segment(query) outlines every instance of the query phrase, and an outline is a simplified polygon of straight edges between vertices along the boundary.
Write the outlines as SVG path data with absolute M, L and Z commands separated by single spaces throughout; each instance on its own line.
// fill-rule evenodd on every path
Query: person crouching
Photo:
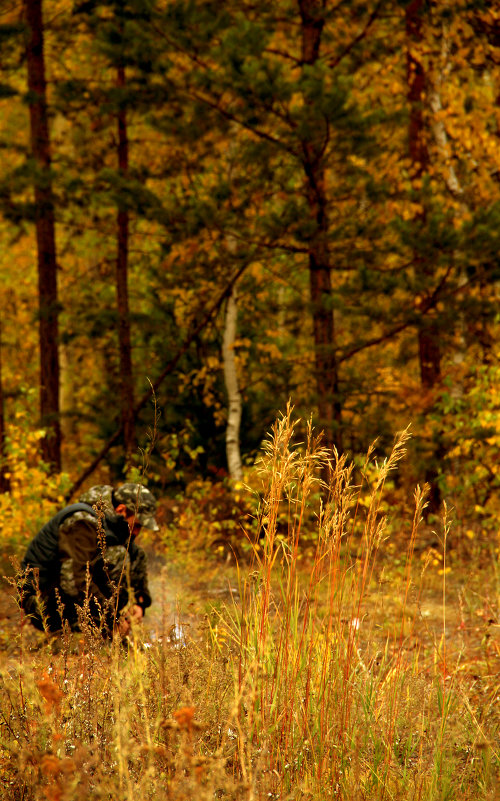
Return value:
M 47 522 L 30 543 L 22 562 L 25 577 L 21 600 L 22 607 L 34 627 L 52 634 L 61 631 L 65 620 L 73 631 L 81 631 L 82 615 L 87 614 L 106 636 L 117 630 L 122 637 L 127 634 L 133 621 L 141 620 L 152 601 L 148 585 L 146 554 L 134 541 L 142 527 L 159 530 L 155 518 L 156 500 L 151 492 L 141 484 L 125 483 L 115 489 L 108 485 L 95 486 L 83 494 L 77 503 L 65 507 Z M 127 607 L 127 616 L 119 615 Z

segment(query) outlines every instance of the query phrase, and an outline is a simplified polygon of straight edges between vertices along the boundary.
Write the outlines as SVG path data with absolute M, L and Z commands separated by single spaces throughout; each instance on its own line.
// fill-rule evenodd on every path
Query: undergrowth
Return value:
M 450 526 L 445 515 L 439 537 L 442 556 L 442 620 L 429 651 L 420 646 L 414 632 L 422 608 L 426 562 L 414 562 L 426 492 L 417 488 L 410 532 L 397 579 L 397 603 L 385 609 L 381 560 L 389 531 L 383 511 L 384 483 L 404 455 L 408 432 L 400 434 L 388 459 L 373 472 L 368 454 L 365 473 L 370 503 L 357 504 L 360 494 L 352 465 L 325 450 L 311 432 L 302 447 L 292 445 L 294 426 L 288 412 L 275 426 L 258 465 L 262 482 L 261 545 L 254 545 L 252 566 L 239 566 L 239 593 L 229 605 L 211 611 L 186 640 L 170 630 L 171 612 L 165 605 L 161 625 L 149 636 L 137 626 L 129 643 L 106 643 L 90 625 L 81 632 L 29 647 L 29 627 L 20 627 L 16 652 L 2 668 L 0 688 L 0 797 L 17 801 L 71 801 L 79 799 L 236 799 L 311 799 L 430 799 L 493 799 L 498 797 L 499 681 L 495 678 L 484 687 L 464 666 L 464 656 L 451 638 L 446 613 L 446 543 Z M 322 495 L 315 549 L 306 575 L 300 561 L 303 521 L 310 516 L 310 500 Z M 488 651 L 490 675 L 498 669 L 498 649 Z M 283 528 L 283 506 L 288 509 L 288 526 Z

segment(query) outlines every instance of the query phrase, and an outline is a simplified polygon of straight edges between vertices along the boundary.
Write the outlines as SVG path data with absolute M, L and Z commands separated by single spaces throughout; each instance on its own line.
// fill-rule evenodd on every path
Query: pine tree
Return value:
M 257 244 L 276 253 L 288 253 L 290 266 L 301 261 L 309 275 L 309 309 L 314 347 L 313 366 L 319 422 L 329 442 L 342 446 L 342 394 L 337 355 L 342 346 L 335 329 L 334 310 L 340 299 L 338 272 L 333 287 L 332 274 L 337 268 L 331 252 L 337 226 L 330 220 L 342 182 L 355 182 L 356 167 L 343 158 L 364 150 L 363 131 L 366 127 L 362 111 L 351 96 L 349 82 L 337 67 L 364 38 L 381 8 L 375 5 L 368 15 L 354 2 L 348 12 L 359 24 L 361 31 L 355 38 L 348 35 L 342 15 L 323 2 L 303 1 L 282 3 L 278 9 L 260 2 L 250 8 L 236 2 L 222 7 L 212 3 L 189 4 L 173 3 L 167 7 L 163 24 L 170 46 L 176 49 L 181 70 L 169 72 L 169 80 L 189 103 L 190 114 L 208 126 L 218 125 L 222 136 L 229 125 L 238 131 L 238 152 L 239 172 L 237 200 L 232 206 L 241 210 L 237 218 L 226 215 L 221 225 L 243 242 Z M 219 224 L 221 215 L 210 209 Z M 259 205 L 258 197 L 266 197 L 266 202 Z

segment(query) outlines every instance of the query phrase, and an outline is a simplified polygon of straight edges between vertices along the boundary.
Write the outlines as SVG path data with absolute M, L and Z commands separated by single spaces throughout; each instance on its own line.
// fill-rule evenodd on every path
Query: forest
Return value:
M 148 430 L 156 431 L 150 459 L 154 483 L 168 495 L 197 476 L 240 476 L 241 466 L 251 465 L 269 428 L 290 400 L 303 420 L 312 415 L 327 444 L 356 458 L 376 440 L 379 454 L 386 455 L 397 432 L 410 425 L 415 435 L 403 478 L 407 487 L 429 482 L 432 512 L 447 498 L 461 518 L 475 511 L 487 527 L 498 513 L 498 328 L 500 23 L 495 8 L 479 2 L 326 2 L 234 3 L 133 1 L 20 3 L 4 1 L 1 20 L 0 241 L 2 256 L 1 405 L 2 487 L 7 490 L 43 463 L 46 473 L 69 475 L 64 488 L 97 478 L 83 475 L 92 466 L 119 478 L 137 466 L 138 448 L 148 448 Z M 235 445 L 235 465 L 228 464 L 226 438 Z
M 120 653 L 112 652 L 119 696 L 139 749 L 118 752 L 119 775 L 106 796 L 83 718 L 72 721 L 75 748 L 90 748 L 69 773 L 98 777 L 76 790 L 62 767 L 42 760 L 56 754 L 67 662 L 38 683 L 24 675 L 17 721 L 27 695 L 46 699 L 32 710 L 41 744 L 36 757 L 15 757 L 15 799 L 132 798 L 238 798 L 391 798 L 440 799 L 497 797 L 498 658 L 497 624 L 500 526 L 500 6 L 485 0 L 2 0 L 0 6 L 0 535 L 4 573 L 50 516 L 90 486 L 142 480 L 158 497 L 161 535 L 149 546 L 169 556 L 177 572 L 236 570 L 256 558 L 261 582 L 257 600 L 240 587 L 239 600 L 256 627 L 238 628 L 238 613 L 208 612 L 213 660 L 200 682 L 211 690 L 225 685 L 227 660 L 236 659 L 239 682 L 234 707 L 196 700 L 169 685 L 169 659 L 182 676 L 200 667 L 193 656 L 173 648 L 139 679 L 147 651 L 135 652 L 135 676 L 125 682 Z M 471 665 L 460 677 L 485 681 L 473 702 L 451 692 L 460 669 L 445 660 L 446 638 L 422 625 L 418 635 L 432 639 L 425 668 L 404 662 L 415 574 L 431 565 L 445 612 L 445 576 L 473 563 L 478 591 L 468 606 L 458 588 L 460 615 L 467 606 L 475 638 Z M 361 621 L 372 580 L 382 582 L 373 560 L 382 549 L 389 578 L 403 581 L 391 654 L 375 633 L 370 657 L 338 606 L 353 592 L 351 621 Z M 419 719 L 420 734 L 397 730 L 404 715 L 413 721 L 408 677 L 425 675 L 437 694 L 425 709 L 435 724 L 436 752 L 423 744 L 432 729 Z M 180 712 L 149 710 L 139 736 L 131 698 L 146 696 L 157 683 L 176 700 Z M 98 664 L 85 690 L 96 727 L 109 666 L 93 639 L 86 645 Z M 213 721 L 200 752 L 194 747 L 196 708 Z M 326 563 L 343 588 L 325 599 L 319 575 Z M 337 666 L 346 681 L 335 696 L 333 666 L 323 650 L 334 635 Z M 470 720 L 474 734 L 448 734 L 451 715 Z M 278 654 L 270 651 L 277 618 L 290 639 Z M 14 750 L 0 739 L 0 773 L 11 769 Z M 310 582 L 303 604 L 292 588 L 303 568 Z M 256 757 L 256 730 L 269 730 L 268 750 Z M 368 745 L 360 739 L 367 723 L 383 732 Z M 379 670 L 369 688 L 359 664 Z M 273 581 L 281 552 L 288 578 Z M 372 625 L 384 627 L 392 614 L 384 607 Z M 325 531 L 339 531 L 339 547 L 326 544 Z M 322 613 L 330 621 L 321 637 L 314 627 Z M 381 514 L 394 541 L 383 545 Z M 167 776 L 164 796 L 154 786 L 157 775 Z M 267 664 L 268 674 L 249 677 L 257 664 Z M 495 707 L 491 732 L 482 724 Z M 332 709 L 342 716 L 327 726 Z

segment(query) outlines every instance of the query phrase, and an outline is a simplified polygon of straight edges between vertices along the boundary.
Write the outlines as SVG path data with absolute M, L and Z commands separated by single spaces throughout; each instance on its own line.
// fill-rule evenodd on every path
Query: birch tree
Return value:
M 223 342 L 223 359 L 225 383 L 228 401 L 228 414 L 226 432 L 226 451 L 229 476 L 236 481 L 240 481 L 242 477 L 242 468 L 240 450 L 240 428 L 242 409 L 242 401 L 238 383 L 237 368 L 234 348 L 236 340 L 238 307 L 236 289 L 234 285 L 227 301 L 225 318 Z

